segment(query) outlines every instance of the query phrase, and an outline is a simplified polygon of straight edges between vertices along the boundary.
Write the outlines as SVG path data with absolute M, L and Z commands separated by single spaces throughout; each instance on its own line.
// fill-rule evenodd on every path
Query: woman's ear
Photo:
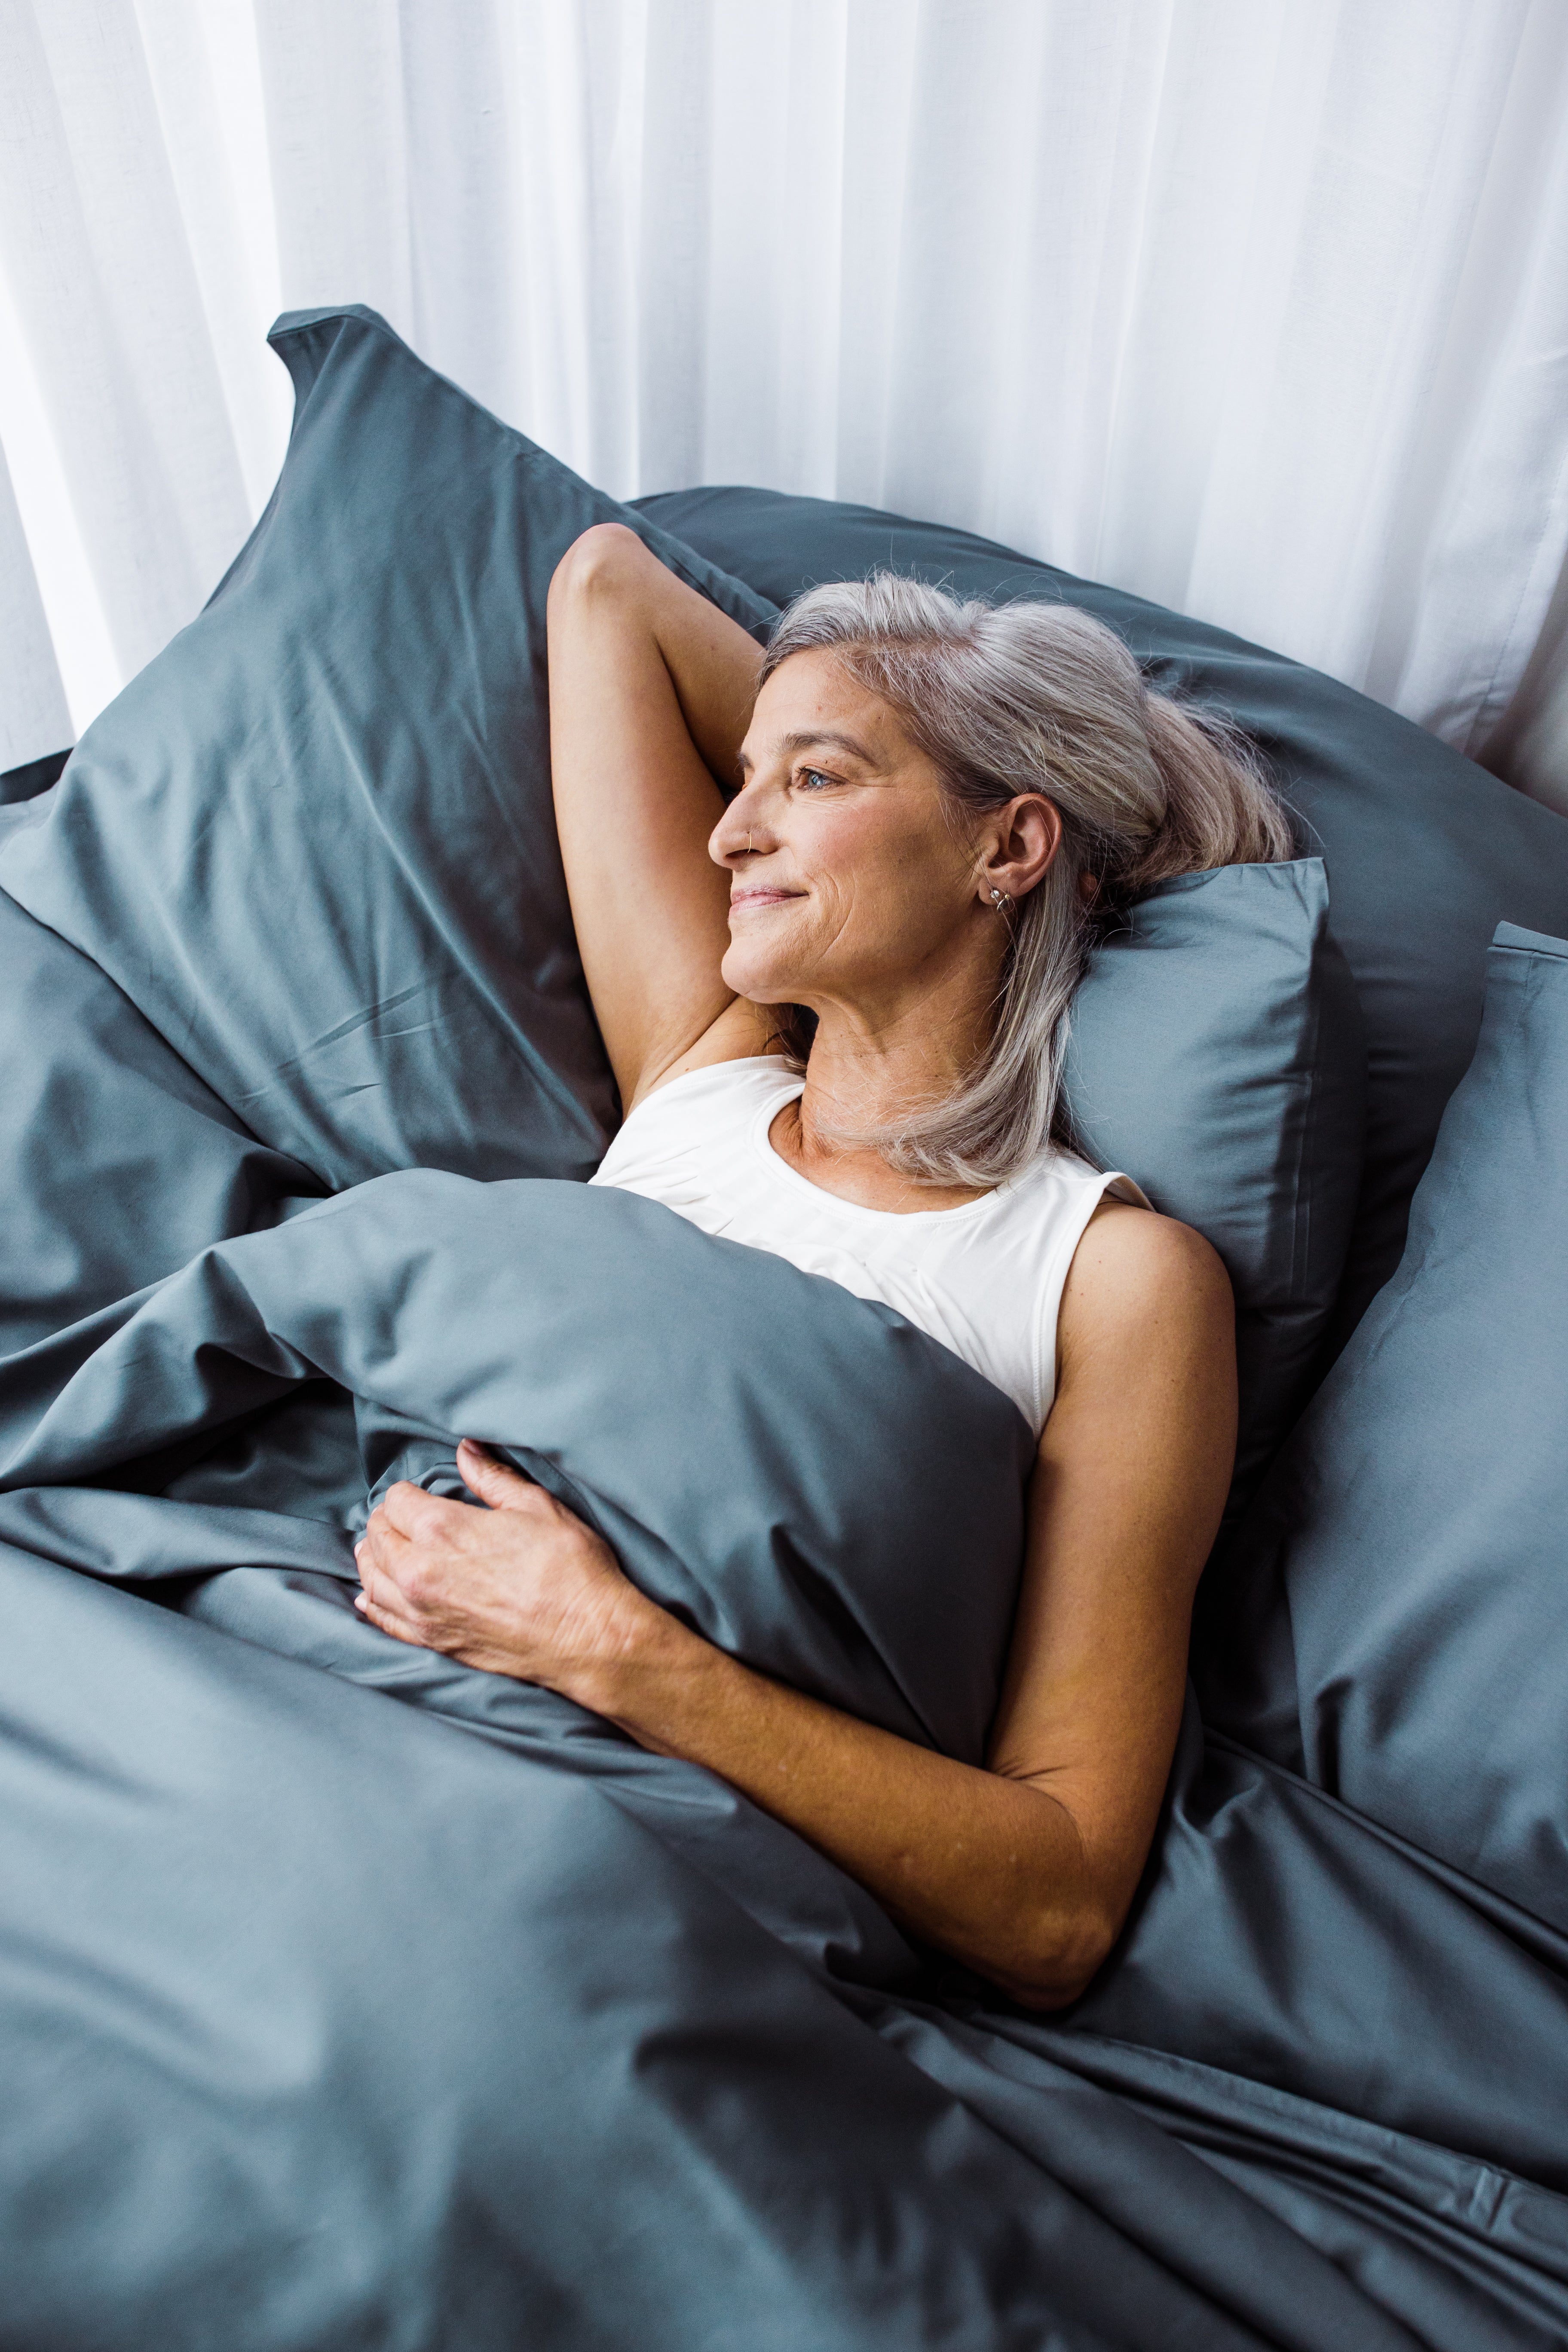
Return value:
M 988 905 L 996 903 L 994 894 L 1014 901 L 1026 898 L 1044 877 L 1059 852 L 1063 830 L 1061 817 L 1054 803 L 1042 794 L 1021 795 L 990 817 L 987 826 L 988 841 L 979 877 L 979 895 Z

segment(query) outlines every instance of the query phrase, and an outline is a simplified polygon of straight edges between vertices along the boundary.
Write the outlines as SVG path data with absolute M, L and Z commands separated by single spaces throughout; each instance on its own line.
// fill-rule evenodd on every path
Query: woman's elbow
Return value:
M 565 551 L 552 574 L 548 599 L 548 616 L 558 624 L 567 606 L 624 593 L 635 584 L 640 571 L 651 559 L 637 534 L 623 524 L 608 523 L 595 525 L 579 536 Z
M 1021 2007 L 1039 2013 L 1065 2010 L 1082 1997 L 1109 1957 L 1120 1933 L 1121 1922 L 1094 1906 L 1065 1917 L 1058 1911 L 1037 1924 L 1005 1958 L 1003 1965 L 986 1973 Z

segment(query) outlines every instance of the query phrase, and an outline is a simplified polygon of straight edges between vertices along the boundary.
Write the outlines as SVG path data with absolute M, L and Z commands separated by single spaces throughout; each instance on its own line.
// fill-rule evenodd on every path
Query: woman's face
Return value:
M 956 977 L 973 971 L 973 982 L 988 1003 L 1005 945 L 1005 931 L 987 892 L 996 843 L 1008 830 L 999 819 L 970 827 L 951 814 L 935 765 L 910 742 L 894 711 L 825 651 L 793 655 L 765 681 L 741 752 L 743 787 L 710 837 L 710 855 L 731 873 L 730 946 L 721 966 L 725 985 L 755 1003 L 848 1003 L 873 1016 L 896 1014 L 922 995 L 948 993 Z M 1014 803 L 1037 812 L 1036 827 L 1055 823 L 1048 803 Z

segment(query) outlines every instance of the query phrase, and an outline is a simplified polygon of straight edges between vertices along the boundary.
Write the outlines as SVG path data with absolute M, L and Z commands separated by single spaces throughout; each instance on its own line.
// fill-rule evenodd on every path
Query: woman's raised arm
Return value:
M 729 876 L 709 859 L 707 843 L 723 804 L 717 779 L 738 782 L 736 760 L 754 700 L 760 650 L 746 632 L 662 565 L 628 528 L 604 524 L 580 537 L 557 567 L 548 602 L 551 751 L 557 823 L 576 934 L 589 990 L 626 1110 L 705 1043 L 721 1046 L 702 1059 L 740 1058 L 766 1045 L 766 1021 L 725 988 L 718 969 L 728 945 Z

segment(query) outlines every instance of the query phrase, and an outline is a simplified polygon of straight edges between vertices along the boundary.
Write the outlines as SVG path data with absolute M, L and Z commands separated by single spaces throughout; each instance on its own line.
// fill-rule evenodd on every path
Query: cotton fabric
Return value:
M 1139 1189 L 1115 1171 L 1100 1173 L 1069 1152 L 1053 1151 L 980 1199 L 956 1206 L 889 1213 L 826 1192 L 784 1162 L 770 1139 L 772 1124 L 805 1085 L 780 1057 L 759 1056 L 691 1072 L 658 1087 L 624 1122 L 592 1181 L 662 1202 L 701 1230 L 776 1254 L 805 1271 L 838 1283 L 858 1297 L 879 1299 L 949 1349 L 1010 1397 L 1037 1440 L 1055 1398 L 1058 1308 L 1072 1257 L 1089 1221 L 1107 1193 L 1142 1204 Z

